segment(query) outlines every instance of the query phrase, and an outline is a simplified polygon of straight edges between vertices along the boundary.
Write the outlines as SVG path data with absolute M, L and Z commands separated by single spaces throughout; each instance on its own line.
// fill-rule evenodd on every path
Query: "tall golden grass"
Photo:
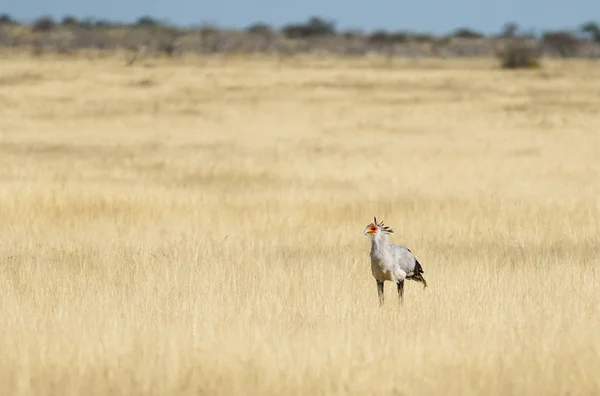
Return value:
M 408 61 L 388 63 L 375 60 L 211 58 L 186 58 L 174 61 L 148 60 L 127 68 L 122 59 L 91 60 L 9 56 L 0 67 L 0 333 L 0 395 L 462 395 L 597 395 L 600 391 L 600 115 L 600 68 L 589 62 L 546 62 L 541 70 L 510 72 L 499 70 L 492 61 Z M 362 231 L 375 215 L 396 230 L 391 241 L 409 246 L 423 265 L 429 288 L 408 281 L 403 306 L 398 305 L 393 285 L 387 284 L 385 307 L 378 308 L 376 284 L 370 273 L 369 243 Z

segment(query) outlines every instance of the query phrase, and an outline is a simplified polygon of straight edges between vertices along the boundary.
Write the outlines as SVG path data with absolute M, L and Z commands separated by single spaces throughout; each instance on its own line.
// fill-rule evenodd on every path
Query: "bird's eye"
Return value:
M 373 231 L 376 231 L 377 229 L 377 227 L 373 226 L 372 225 L 370 229 Z

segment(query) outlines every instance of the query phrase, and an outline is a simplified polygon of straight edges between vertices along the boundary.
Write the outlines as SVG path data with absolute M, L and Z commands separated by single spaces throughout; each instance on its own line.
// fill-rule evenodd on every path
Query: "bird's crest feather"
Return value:
M 377 221 L 375 216 L 374 218 L 374 224 L 378 226 L 383 232 L 388 233 L 392 233 L 394 232 L 393 229 L 390 228 L 386 226 L 384 226 L 384 222 L 382 220 L 381 223 L 379 223 Z

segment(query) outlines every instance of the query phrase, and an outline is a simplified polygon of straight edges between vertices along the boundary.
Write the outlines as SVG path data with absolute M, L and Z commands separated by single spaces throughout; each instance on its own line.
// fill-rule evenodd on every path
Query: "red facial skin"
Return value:
M 375 234 L 377 232 L 378 228 L 376 225 L 371 225 L 368 230 L 367 233 L 371 234 Z

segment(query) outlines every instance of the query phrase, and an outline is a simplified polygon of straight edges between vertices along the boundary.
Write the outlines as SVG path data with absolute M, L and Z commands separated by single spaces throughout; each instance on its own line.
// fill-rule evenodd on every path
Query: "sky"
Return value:
M 133 22 L 141 16 L 147 15 L 173 24 L 188 25 L 212 24 L 227 28 L 244 28 L 256 22 L 263 22 L 276 27 L 291 23 L 306 21 L 311 16 L 318 16 L 335 22 L 338 29 L 358 29 L 368 32 L 378 29 L 403 30 L 444 34 L 464 26 L 489 34 L 500 32 L 505 22 L 516 22 L 525 30 L 536 33 L 546 30 L 577 28 L 580 24 L 589 20 L 600 22 L 600 0 L 411 0 L 371 0 L 367 1 L 349 0 L 166 0 L 0 0 L 0 13 L 7 13 L 16 19 L 28 22 L 41 15 L 50 15 L 58 20 L 68 13 L 78 18 L 89 17 L 124 22 Z

